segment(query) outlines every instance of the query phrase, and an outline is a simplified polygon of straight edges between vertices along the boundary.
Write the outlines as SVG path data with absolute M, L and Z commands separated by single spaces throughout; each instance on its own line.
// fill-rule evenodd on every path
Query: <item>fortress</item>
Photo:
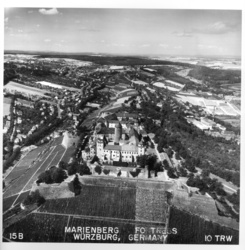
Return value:
M 108 139 L 110 137 L 103 134 L 98 134 L 97 137 L 96 148 L 97 156 L 104 161 L 109 161 L 107 162 L 113 161 L 132 162 L 136 161 L 137 156 L 145 154 L 145 149 L 140 141 L 140 135 L 133 126 L 128 126 L 127 131 L 123 133 L 122 125 L 119 121 L 115 126 L 114 135 L 114 140 L 110 143 Z

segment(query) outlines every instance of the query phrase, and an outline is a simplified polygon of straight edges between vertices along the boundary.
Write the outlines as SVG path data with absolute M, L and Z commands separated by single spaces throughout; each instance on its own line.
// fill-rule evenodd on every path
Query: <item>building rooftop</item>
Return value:
M 127 151 L 138 152 L 138 147 L 134 145 L 125 144 L 127 145 L 122 145 L 121 148 L 122 151 Z
M 121 151 L 121 146 L 119 145 L 108 145 L 110 144 L 106 145 L 104 149 L 107 150 L 116 150 Z
M 116 114 L 118 116 L 116 117 L 129 118 L 138 118 L 138 114 L 134 114 L 130 113 L 121 112 Z

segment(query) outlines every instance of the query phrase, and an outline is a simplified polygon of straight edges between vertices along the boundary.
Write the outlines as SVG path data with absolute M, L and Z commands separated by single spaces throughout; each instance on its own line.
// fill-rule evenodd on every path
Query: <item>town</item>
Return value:
M 146 58 L 135 58 L 131 61 L 124 58 L 109 58 L 105 56 L 73 56 L 37 55 L 6 53 L 4 60 L 3 183 L 4 235 L 11 229 L 11 225 L 18 227 L 18 220 L 40 221 L 39 216 L 46 211 L 58 213 L 62 211 L 62 202 L 66 200 L 70 213 L 83 214 L 81 208 L 75 208 L 76 198 L 81 200 L 100 199 L 111 194 L 103 204 L 107 207 L 110 202 L 121 199 L 116 206 L 122 205 L 119 214 L 131 207 L 132 199 L 136 199 L 137 207 L 134 215 L 124 217 L 121 213 L 114 217 L 134 219 L 141 221 L 161 222 L 164 227 L 169 219 L 169 226 L 177 227 L 167 208 L 171 206 L 185 210 L 222 226 L 238 230 L 239 224 L 240 149 L 241 79 L 240 71 L 211 69 L 186 63 L 165 61 Z M 84 216 L 90 214 L 89 209 L 94 213 L 95 205 L 88 204 Z M 121 192 L 123 186 L 128 188 L 116 198 L 114 192 Z M 94 187 L 99 187 L 101 195 L 99 199 Z M 43 204 L 36 212 L 32 212 L 37 208 L 35 204 Z M 151 208 L 147 208 L 147 204 L 151 199 Z M 106 216 L 105 211 L 99 216 Z M 200 73 L 205 71 L 205 77 Z M 67 242 L 71 240 L 67 235 Z M 13 213 L 18 214 L 12 218 Z

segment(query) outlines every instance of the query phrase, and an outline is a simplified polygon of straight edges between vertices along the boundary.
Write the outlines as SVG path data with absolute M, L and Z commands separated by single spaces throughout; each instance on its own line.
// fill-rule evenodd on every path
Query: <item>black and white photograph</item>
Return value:
M 47 7 L 40 1 L 37 7 L 4 6 L 3 11 L 2 94 L 2 199 L 2 245 L 10 247 L 20 243 L 67 243 L 85 245 L 121 244 L 214 245 L 231 245 L 240 246 L 242 240 L 240 210 L 241 165 L 242 67 L 242 18 L 243 12 L 241 8 L 193 8 L 134 7 L 92 6 Z

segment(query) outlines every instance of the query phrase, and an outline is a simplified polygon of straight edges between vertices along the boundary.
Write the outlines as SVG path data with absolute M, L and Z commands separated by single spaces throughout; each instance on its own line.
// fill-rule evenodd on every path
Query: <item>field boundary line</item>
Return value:
M 70 214 L 67 221 L 67 228 L 68 228 L 70 220 L 70 216 L 71 218 Z M 64 235 L 64 240 L 63 240 L 65 243 L 66 235 L 66 231 Z
M 3 197 L 3 199 L 6 199 L 16 195 L 24 193 L 31 190 L 32 189 L 29 189 L 25 191 L 21 191 L 13 195 L 7 197 Z

